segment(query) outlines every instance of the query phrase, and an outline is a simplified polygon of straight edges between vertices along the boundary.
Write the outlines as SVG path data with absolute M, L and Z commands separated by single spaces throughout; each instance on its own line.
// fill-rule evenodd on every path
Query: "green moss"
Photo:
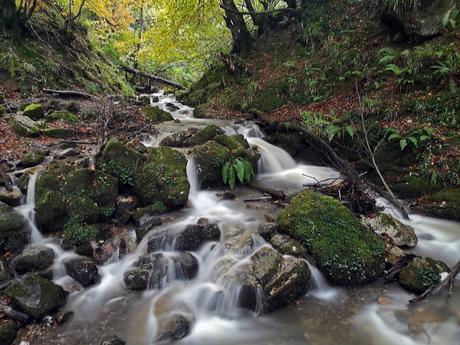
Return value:
M 198 169 L 201 188 L 213 187 L 222 185 L 222 180 L 221 175 L 222 169 L 225 164 L 230 158 L 230 151 L 225 147 L 214 141 L 209 141 L 204 144 L 194 147 L 191 152 Z
M 7 109 L 6 106 L 5 106 L 1 104 L 0 105 L 0 117 L 1 117 L 7 113 Z
M 69 111 L 56 111 L 49 115 L 49 119 L 54 120 L 61 120 L 68 123 L 73 124 L 78 122 L 79 120 L 77 116 L 71 112 Z
M 73 135 L 73 131 L 69 129 L 63 128 L 46 128 L 41 130 L 41 133 L 46 136 L 54 138 L 67 138 Z
M 181 207 L 185 205 L 187 201 L 190 188 L 186 173 L 187 159 L 181 152 L 168 147 L 162 147 L 158 148 L 153 148 L 149 150 L 147 158 L 143 166 L 138 173 L 134 187 L 141 200 L 144 205 L 153 204 L 156 202 L 162 202 L 169 209 L 173 209 Z
M 43 118 L 44 116 L 44 110 L 42 105 L 40 104 L 31 104 L 27 106 L 26 106 L 24 110 L 24 116 L 26 116 L 34 120 L 39 120 Z
M 208 109 L 208 105 L 206 104 L 202 104 L 200 105 L 195 107 L 193 112 L 193 116 L 196 118 L 211 118 L 211 116 L 208 112 L 207 107 Z
M 384 242 L 363 226 L 346 207 L 332 197 L 326 196 L 310 191 L 306 191 L 293 198 L 289 206 L 280 212 L 279 225 L 281 229 L 301 242 L 314 258 L 319 268 L 330 281 L 342 285 L 357 285 L 373 281 L 383 273 L 384 261 Z
M 224 146 L 228 148 L 229 150 L 234 151 L 244 150 L 246 146 L 243 146 L 242 142 L 236 135 L 234 136 L 229 136 L 221 134 L 215 137 L 214 140 L 215 141 Z M 246 143 L 247 145 L 247 140 Z
M 172 121 L 173 119 L 172 115 L 170 113 L 159 108 L 157 107 L 147 106 L 143 108 L 144 113 L 148 119 L 154 123 L 158 123 L 166 121 Z
M 40 150 L 35 150 L 31 151 L 24 155 L 22 162 L 21 160 L 21 165 L 26 168 L 34 166 L 39 164 L 44 160 L 45 156 L 46 153 L 42 150 L 38 149 Z
M 93 225 L 86 225 L 75 219 L 71 219 L 64 227 L 63 234 L 62 238 L 66 247 L 79 246 L 90 242 L 95 239 L 98 232 L 98 229 Z
M 118 190 L 118 179 L 101 171 L 93 172 L 87 169 L 73 170 L 70 166 L 54 164 L 48 167 L 47 171 L 38 178 L 36 189 L 36 211 L 37 221 L 43 232 L 60 231 L 70 217 L 74 218 L 79 221 L 92 223 L 104 220 L 109 219 L 114 212 L 116 199 Z
M 447 265 L 441 261 L 437 261 L 430 258 L 425 258 L 417 257 L 405 267 L 404 267 L 399 276 L 399 284 L 409 291 L 420 294 L 440 281 L 442 272 L 448 272 L 450 271 Z
M 121 184 L 131 186 L 134 184 L 136 174 L 138 169 L 141 169 L 143 158 L 141 154 L 134 150 L 128 148 L 120 142 L 116 140 L 110 140 L 105 146 L 97 162 L 98 167 L 104 171 L 118 178 Z
M 190 146 L 200 145 L 203 144 L 208 141 L 213 139 L 216 136 L 223 133 L 222 129 L 214 125 L 209 125 L 204 128 L 200 129 L 197 133 L 190 138 L 189 142 Z
M 135 222 L 138 223 L 143 216 L 147 214 L 147 215 L 152 216 L 159 215 L 167 211 L 167 207 L 163 204 L 165 203 L 159 201 L 145 207 L 135 209 L 132 213 L 132 217 Z
M 417 175 L 410 175 L 412 176 L 407 176 L 401 179 L 399 182 L 391 184 L 392 189 L 399 197 L 404 198 L 417 198 L 427 193 L 432 192 L 435 188 L 429 181 L 422 177 Z
M 285 82 L 279 80 L 277 81 L 273 81 L 266 85 L 262 89 L 258 90 L 255 96 L 254 100 L 251 104 L 251 107 L 263 112 L 270 112 L 275 110 L 285 104 L 284 94 L 286 93 L 287 87 Z
M 448 189 L 434 194 L 426 201 L 432 205 L 427 207 L 428 214 L 438 217 L 455 220 L 460 220 L 460 188 L 454 188 L 452 189 Z
M 10 124 L 13 130 L 17 135 L 27 137 L 35 137 L 39 135 L 40 134 L 40 130 L 34 121 L 28 118 L 29 117 L 19 116 L 11 117 Z
M 0 201 L 0 255 L 8 251 L 16 252 L 21 250 L 28 243 L 30 232 L 25 219 L 11 207 Z

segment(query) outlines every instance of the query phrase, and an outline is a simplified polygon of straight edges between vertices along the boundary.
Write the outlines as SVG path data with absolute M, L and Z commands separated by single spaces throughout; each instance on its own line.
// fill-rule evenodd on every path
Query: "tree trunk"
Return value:
M 230 29 L 232 35 L 233 45 L 232 53 L 241 54 L 243 55 L 249 52 L 252 46 L 252 37 L 250 33 L 247 28 L 243 15 L 239 13 L 238 9 L 233 0 L 221 0 L 221 6 L 225 12 L 225 19 L 227 27 Z
M 17 36 L 20 32 L 20 28 L 17 16 L 17 12 L 15 0 L 0 0 L 0 31 L 5 32 L 13 36 Z

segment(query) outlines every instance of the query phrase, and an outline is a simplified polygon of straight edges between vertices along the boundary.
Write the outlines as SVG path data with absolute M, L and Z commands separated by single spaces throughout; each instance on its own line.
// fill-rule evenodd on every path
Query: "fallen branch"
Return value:
M 252 198 L 248 198 L 243 200 L 245 202 L 250 202 L 265 201 L 269 201 L 273 199 L 273 197 L 269 195 L 265 196 Z
M 2 161 L 4 162 L 0 162 L 0 178 L 3 182 L 5 186 L 6 190 L 11 192 L 13 190 L 11 181 L 9 177 L 6 172 L 7 170 L 7 165 L 6 161 Z
M 130 73 L 153 80 L 154 81 L 174 87 L 180 89 L 184 89 L 184 88 L 181 84 L 162 78 L 149 73 L 144 72 L 134 68 L 126 66 L 121 67 L 127 72 Z
M 43 89 L 43 93 L 54 95 L 65 98 L 79 98 L 92 99 L 96 99 L 97 97 L 93 95 L 84 92 L 69 90 L 61 90 L 47 89 Z
M 442 280 L 437 284 L 430 287 L 425 292 L 409 301 L 410 303 L 414 303 L 422 300 L 432 295 L 436 295 L 445 289 L 448 289 L 448 297 L 452 297 L 451 296 L 453 292 L 453 287 L 457 276 L 460 272 L 460 261 L 456 263 L 456 264 L 448 275 Z
M 284 200 L 287 198 L 286 194 L 281 190 L 272 188 L 265 186 L 262 185 L 252 180 L 249 184 L 250 187 L 260 192 L 270 195 L 273 199 Z
M 412 254 L 406 254 L 393 265 L 392 266 L 389 270 L 385 272 L 385 281 L 388 282 L 392 282 L 396 279 L 399 274 L 403 269 L 405 267 L 411 262 L 412 262 L 416 255 Z

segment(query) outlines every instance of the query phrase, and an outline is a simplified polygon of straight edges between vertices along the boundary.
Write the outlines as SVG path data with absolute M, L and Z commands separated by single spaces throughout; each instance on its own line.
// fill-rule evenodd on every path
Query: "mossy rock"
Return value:
M 48 268 L 53 264 L 55 256 L 53 249 L 45 246 L 34 246 L 28 248 L 20 255 L 15 258 L 12 263 L 14 270 L 20 274 L 24 274 L 28 272 L 42 271 Z
M 43 106 L 40 104 L 31 104 L 27 106 L 23 109 L 24 115 L 34 120 L 38 120 L 43 119 L 43 118 L 45 114 Z
M 211 140 L 218 135 L 224 133 L 224 131 L 220 128 L 214 125 L 208 125 L 200 130 L 190 138 L 186 141 L 189 146 L 194 146 L 203 144 L 210 140 Z
M 162 147 L 158 148 L 153 148 L 148 151 L 148 156 L 143 166 L 138 172 L 135 183 L 134 189 L 144 205 L 154 204 L 156 202 L 162 202 L 169 209 L 175 209 L 183 206 L 187 203 L 190 187 L 186 172 L 187 160 L 184 154 L 178 151 L 168 147 Z
M 3 345 L 8 345 L 12 344 L 14 340 L 19 329 L 17 325 L 13 322 L 12 321 L 8 321 L 8 322 L 0 324 L 0 344 Z
M 61 111 L 56 111 L 49 115 L 48 118 L 51 120 L 61 120 L 70 124 L 78 123 L 79 119 L 76 115 L 69 111 L 63 110 Z
M 432 286 L 440 282 L 441 278 L 441 273 L 450 271 L 449 267 L 445 263 L 429 258 L 416 257 L 412 262 L 405 266 L 399 275 L 399 284 L 408 291 L 418 294 L 422 293 Z
M 0 201 L 0 254 L 10 251 L 13 252 L 18 252 L 24 248 L 29 241 L 30 229 L 25 218 L 11 207 Z
M 35 166 L 39 164 L 44 160 L 46 153 L 46 152 L 40 149 L 36 150 L 30 151 L 29 152 L 25 154 L 22 161 L 21 162 L 21 166 L 25 168 Z
M 399 197 L 404 199 L 411 198 L 417 198 L 423 195 L 431 192 L 435 189 L 431 183 L 423 177 L 415 175 L 410 175 L 412 176 L 407 176 L 401 179 L 399 182 L 390 184 L 394 193 L 396 193 Z
M 163 202 L 159 201 L 151 205 L 148 205 L 144 207 L 134 209 L 132 213 L 132 218 L 136 224 L 140 224 L 141 222 L 142 217 L 147 216 L 147 217 L 151 217 L 162 214 L 163 213 L 167 211 L 167 209 Z
M 160 123 L 166 121 L 170 121 L 174 120 L 171 114 L 168 112 L 157 107 L 147 106 L 143 108 L 144 113 L 148 119 L 154 123 Z
M 10 119 L 10 124 L 13 130 L 17 135 L 27 137 L 35 137 L 39 135 L 40 134 L 40 130 L 38 126 L 37 127 L 37 123 L 28 117 L 21 115 L 16 115 Z
M 94 172 L 87 169 L 82 169 L 74 170 L 70 167 L 65 165 L 51 165 L 46 172 L 39 177 L 36 188 L 36 215 L 38 224 L 44 232 L 55 231 L 60 231 L 65 223 L 69 220 L 69 216 L 83 222 L 92 223 L 109 219 L 115 210 L 115 206 L 118 189 L 118 179 L 101 171 L 97 170 Z
M 69 129 L 63 128 L 45 128 L 41 130 L 41 133 L 46 136 L 54 138 L 67 138 L 72 136 L 73 135 L 73 131 Z
M 6 114 L 7 114 L 7 110 L 6 106 L 0 104 L 0 117 L 1 117 Z
M 143 160 L 143 156 L 138 152 L 125 146 L 125 145 L 116 140 L 110 140 L 105 146 L 101 154 L 97 160 L 98 169 L 99 168 L 113 176 L 117 177 L 122 185 L 132 186 L 134 184 L 137 171 L 142 168 Z
M 235 159 L 239 158 L 247 160 L 252 163 L 253 167 L 256 168 L 260 155 L 257 151 L 249 147 L 249 143 L 247 141 L 243 136 L 239 135 L 233 135 L 229 136 L 225 135 L 217 135 L 213 140 L 217 142 L 223 146 L 229 149 L 231 157 Z
M 37 275 L 28 275 L 8 287 L 5 291 L 5 295 L 13 299 L 13 304 L 29 316 L 38 321 L 47 315 L 55 311 L 66 304 L 67 292 L 60 286 L 55 284 L 48 280 Z
M 98 234 L 98 230 L 96 226 L 92 225 L 88 225 L 81 222 L 76 219 L 71 219 L 65 224 L 62 237 L 63 243 L 63 247 L 66 248 L 76 247 L 87 244 L 94 240 Z
M 205 119 L 213 117 L 209 114 L 209 113 L 207 109 L 209 107 L 205 104 L 200 104 L 202 105 L 199 105 L 194 108 L 193 115 L 196 118 L 203 118 Z
M 206 188 L 220 186 L 222 185 L 222 169 L 225 164 L 230 158 L 230 151 L 225 147 L 215 141 L 209 141 L 204 144 L 197 146 L 191 150 L 197 168 L 201 188 Z
M 281 211 L 278 223 L 281 230 L 300 241 L 314 258 L 318 267 L 330 281 L 339 285 L 352 286 L 372 282 L 383 273 L 384 265 L 384 242 L 360 223 L 354 216 L 351 211 L 334 198 L 311 191 L 301 193 L 292 199 L 290 205 Z

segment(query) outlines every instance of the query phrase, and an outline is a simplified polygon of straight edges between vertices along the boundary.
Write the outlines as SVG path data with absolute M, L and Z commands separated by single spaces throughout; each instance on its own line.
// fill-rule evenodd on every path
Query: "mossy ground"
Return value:
M 384 243 L 358 221 L 350 211 L 338 201 L 331 197 L 322 195 L 311 191 L 306 191 L 293 198 L 289 206 L 281 211 L 278 223 L 282 230 L 301 242 L 314 258 L 318 267 L 332 282 L 342 285 L 354 285 L 366 283 L 374 280 L 383 273 L 384 259 Z

